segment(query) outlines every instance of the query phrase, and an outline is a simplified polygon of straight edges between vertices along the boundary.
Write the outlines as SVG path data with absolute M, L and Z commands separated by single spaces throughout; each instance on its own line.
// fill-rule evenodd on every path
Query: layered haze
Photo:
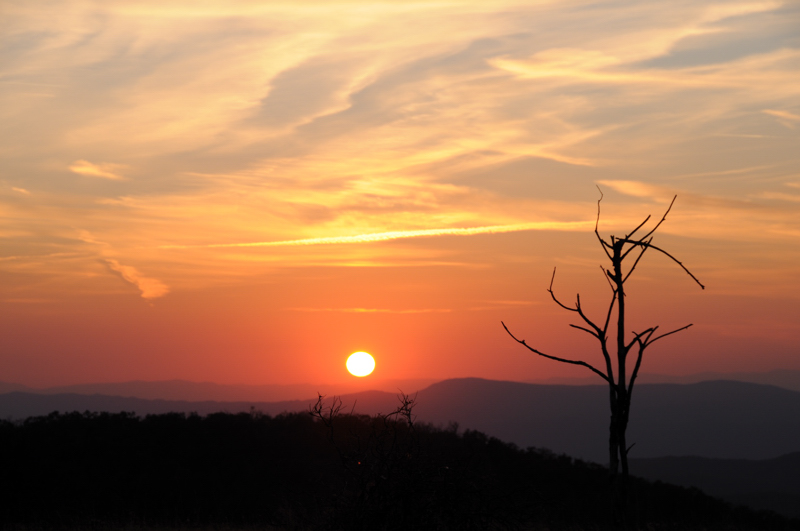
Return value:
M 233 384 L 336 384 L 351 381 L 343 362 L 359 349 L 376 356 L 376 381 L 470 377 L 523 381 L 592 375 L 527 354 L 504 333 L 500 321 L 546 353 L 596 362 L 600 355 L 589 340 L 567 327 L 570 316 L 555 306 L 546 291 L 556 265 L 555 290 L 567 302 L 578 292 L 591 315 L 602 316 L 610 293 L 598 267 L 604 257 L 593 235 L 600 187 L 604 194 L 599 231 L 622 236 L 649 215 L 658 221 L 674 195 L 679 197 L 655 239 L 708 286 L 704 292 L 664 255 L 646 254 L 628 285 L 633 328 L 695 326 L 650 348 L 642 371 L 667 375 L 800 369 L 800 156 L 797 149 L 800 126 L 800 6 L 792 2 L 281 2 L 4 2 L 0 10 L 0 120 L 0 380 L 38 387 L 97 382 L 175 379 Z

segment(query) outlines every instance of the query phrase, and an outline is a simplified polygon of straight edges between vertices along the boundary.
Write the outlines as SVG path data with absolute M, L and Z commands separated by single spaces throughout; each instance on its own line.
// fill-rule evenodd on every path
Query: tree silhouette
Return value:
M 584 313 L 579 293 L 573 306 L 568 306 L 558 299 L 553 290 L 555 268 L 547 291 L 558 306 L 580 317 L 582 324 L 569 324 L 574 328 L 587 333 L 597 339 L 605 362 L 605 370 L 598 369 L 586 361 L 567 359 L 547 354 L 527 344 L 524 339 L 519 339 L 501 322 L 505 330 L 514 340 L 540 356 L 557 361 L 586 367 L 606 381 L 609 387 L 611 417 L 609 431 L 609 469 L 615 497 L 614 508 L 617 513 L 626 505 L 628 468 L 627 454 L 632 446 L 627 445 L 626 435 L 633 389 L 642 361 L 645 350 L 658 340 L 689 328 L 691 324 L 660 334 L 658 325 L 639 331 L 631 331 L 632 337 L 628 334 L 626 327 L 626 302 L 625 284 L 648 249 L 661 253 L 676 263 L 704 290 L 703 284 L 678 260 L 668 252 L 652 243 L 653 235 L 665 220 L 677 197 L 675 196 L 661 219 L 649 232 L 637 238 L 633 237 L 650 220 L 650 216 L 622 238 L 611 235 L 608 241 L 599 234 L 600 204 L 604 196 L 601 190 L 598 202 L 595 234 L 606 256 L 611 261 L 611 268 L 601 267 L 611 289 L 611 299 L 601 325 Z M 609 331 L 616 308 L 616 355 L 612 357 L 613 342 L 610 342 Z M 628 355 L 633 351 L 636 357 L 633 369 L 628 377 L 627 369 Z M 633 264 L 625 271 L 625 260 L 633 257 Z

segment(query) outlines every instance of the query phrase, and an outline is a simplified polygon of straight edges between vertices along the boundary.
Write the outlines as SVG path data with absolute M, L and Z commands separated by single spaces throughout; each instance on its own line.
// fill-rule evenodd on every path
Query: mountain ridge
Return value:
M 343 384 L 222 384 L 206 381 L 199 382 L 177 379 L 152 381 L 148 380 L 139 380 L 62 385 L 39 388 L 17 383 L 0 382 L 0 394 L 16 391 L 38 394 L 97 394 L 154 399 L 200 401 L 246 401 L 273 402 L 292 400 L 304 400 L 314 397 L 319 393 L 326 395 L 342 395 L 368 390 L 381 390 L 394 393 L 398 388 L 407 393 L 413 393 L 434 384 L 440 380 L 419 378 L 413 379 L 377 379 L 370 378 L 356 380 Z M 800 392 L 800 370 L 779 369 L 771 371 L 750 373 L 742 372 L 730 373 L 706 372 L 681 376 L 643 373 L 637 380 L 637 384 L 659 384 L 664 383 L 687 384 L 718 380 L 726 380 L 771 385 Z M 605 385 L 596 377 L 590 375 L 583 377 L 555 378 L 518 382 L 542 385 L 566 385 L 570 386 Z
M 693 384 L 642 384 L 635 387 L 628 440 L 636 444 L 631 457 L 649 458 L 670 455 L 695 455 L 717 458 L 745 458 L 766 459 L 800 450 L 800 393 L 768 385 L 739 382 L 718 381 Z M 590 461 L 605 463 L 608 414 L 608 388 L 602 385 L 577 386 L 533 384 L 468 378 L 438 382 L 409 395 L 416 397 L 414 413 L 420 421 L 441 425 L 457 423 L 464 428 L 477 430 L 523 447 L 541 447 Z M 140 415 L 171 412 L 207 414 L 218 411 L 237 412 L 255 409 L 271 415 L 308 409 L 317 398 L 274 402 L 254 401 L 182 401 L 73 394 L 39 394 L 16 391 L 0 395 L 0 418 L 17 419 L 48 414 L 52 411 L 132 411 Z M 379 390 L 340 395 L 344 410 L 371 415 L 390 412 L 397 407 L 397 394 Z
M 358 392 L 370 389 L 374 382 L 368 381 L 357 381 L 345 385 L 283 384 L 250 385 L 244 384 L 219 384 L 212 382 L 196 382 L 185 380 L 174 379 L 158 381 L 136 380 L 121 382 L 106 382 L 35 388 L 21 384 L 0 382 L 0 393 L 19 391 L 28 393 L 49 395 L 58 394 L 75 394 L 131 397 L 155 400 L 159 399 L 185 401 L 223 401 L 227 402 L 246 401 L 273 402 L 292 400 L 305 400 L 320 393 L 325 394 Z M 402 388 L 413 391 L 426 387 L 436 381 L 432 379 L 407 379 L 405 380 L 377 380 L 378 385 L 391 389 Z
M 727 373 L 710 371 L 685 375 L 672 375 L 653 373 L 641 373 L 637 379 L 637 384 L 647 384 L 666 383 L 687 384 L 718 380 L 737 381 L 770 385 L 800 392 L 800 370 L 781 369 L 762 372 L 739 372 Z M 535 381 L 531 381 L 527 383 L 538 383 L 576 385 L 584 385 L 601 384 L 596 376 L 590 376 L 580 377 L 558 377 Z

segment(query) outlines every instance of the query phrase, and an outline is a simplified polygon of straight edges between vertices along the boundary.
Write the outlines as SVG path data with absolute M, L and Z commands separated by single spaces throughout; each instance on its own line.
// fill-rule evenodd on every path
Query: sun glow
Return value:
M 360 351 L 352 354 L 348 357 L 346 364 L 347 370 L 353 375 L 359 377 L 363 377 L 372 373 L 375 367 L 375 359 L 367 352 Z

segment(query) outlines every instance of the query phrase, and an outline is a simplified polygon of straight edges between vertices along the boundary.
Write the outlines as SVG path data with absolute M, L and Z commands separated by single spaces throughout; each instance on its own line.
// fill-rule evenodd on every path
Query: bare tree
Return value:
M 524 339 L 519 339 L 502 323 L 505 330 L 513 339 L 537 355 L 560 362 L 583 366 L 594 372 L 608 384 L 611 416 L 609 432 L 609 470 L 620 505 L 625 503 L 628 472 L 627 456 L 630 449 L 626 439 L 632 393 L 645 350 L 658 340 L 689 328 L 691 324 L 660 334 L 658 325 L 639 331 L 633 331 L 629 334 L 626 329 L 626 301 L 625 285 L 646 251 L 650 249 L 661 253 L 676 263 L 704 290 L 703 285 L 679 260 L 663 249 L 652 244 L 653 234 L 665 220 L 675 201 L 676 195 L 659 222 L 647 233 L 638 237 L 633 237 L 650 219 L 650 215 L 632 231 L 621 238 L 611 235 L 608 241 L 599 234 L 600 204 L 603 198 L 602 190 L 598 205 L 595 234 L 605 254 L 611 263 L 611 268 L 600 266 L 611 288 L 611 299 L 602 322 L 591 319 L 583 310 L 579 293 L 573 306 L 568 306 L 558 299 L 553 290 L 555 268 L 548 290 L 554 302 L 562 308 L 577 315 L 583 323 L 569 325 L 576 329 L 587 333 L 597 339 L 605 362 L 604 371 L 585 361 L 568 359 L 547 354 L 527 344 Z M 612 357 L 613 343 L 609 338 L 609 330 L 616 316 L 615 353 Z M 628 356 L 632 351 L 635 355 L 635 362 L 628 378 Z M 626 272 L 624 267 L 629 256 L 634 262 Z M 622 481 L 617 480 L 621 467 Z

